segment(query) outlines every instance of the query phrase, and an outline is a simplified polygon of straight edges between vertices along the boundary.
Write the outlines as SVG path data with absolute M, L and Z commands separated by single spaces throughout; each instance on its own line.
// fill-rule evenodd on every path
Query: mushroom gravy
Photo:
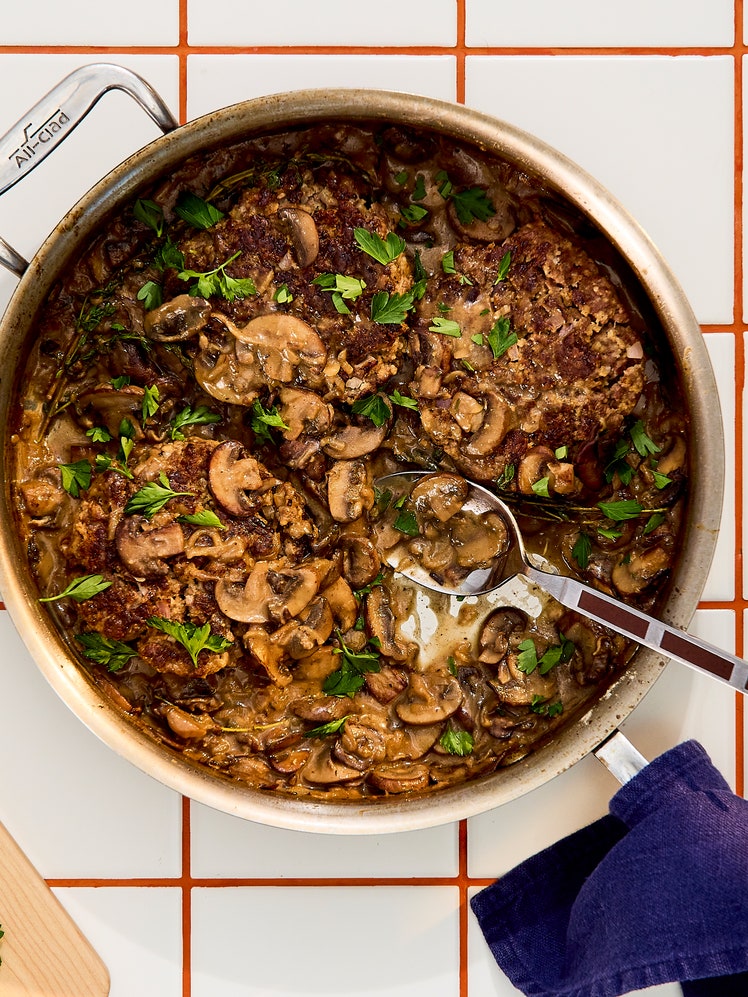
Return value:
M 434 791 L 513 763 L 574 719 L 619 676 L 635 647 L 519 583 L 513 597 L 454 599 L 417 590 L 381 563 L 378 540 L 385 531 L 406 536 L 434 571 L 467 569 L 492 556 L 471 521 L 450 523 L 448 545 L 438 524 L 451 503 L 446 494 L 420 519 L 372 486 L 381 475 L 407 467 L 456 472 L 498 489 L 517 511 L 529 549 L 645 611 L 662 600 L 676 554 L 687 491 L 687 416 L 656 326 L 625 272 L 590 226 L 535 179 L 479 150 L 425 131 L 344 125 L 268 135 L 191 159 L 112 221 L 49 296 L 18 392 L 13 459 L 18 524 L 40 592 L 87 675 L 135 725 L 201 767 L 271 792 L 339 799 Z

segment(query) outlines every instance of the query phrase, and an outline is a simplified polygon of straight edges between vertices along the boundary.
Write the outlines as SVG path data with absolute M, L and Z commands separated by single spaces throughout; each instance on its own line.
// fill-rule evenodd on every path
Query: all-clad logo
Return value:
M 28 124 L 24 129 L 24 135 L 22 143 L 7 157 L 20 169 L 33 159 L 45 144 L 52 141 L 57 134 L 68 124 L 70 119 L 59 107 L 50 117 L 39 126 L 35 128 L 33 122 Z

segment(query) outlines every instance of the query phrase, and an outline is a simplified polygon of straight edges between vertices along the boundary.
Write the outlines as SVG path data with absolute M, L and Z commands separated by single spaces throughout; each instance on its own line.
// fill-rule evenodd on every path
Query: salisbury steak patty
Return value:
M 431 282 L 420 306 L 414 333 L 419 364 L 413 384 L 427 433 L 462 469 L 485 480 L 497 478 L 531 446 L 566 447 L 573 453 L 587 442 L 619 431 L 626 416 L 633 411 L 645 383 L 643 347 L 612 284 L 585 251 L 539 221 L 524 225 L 500 244 L 458 245 L 453 256 L 455 271 Z M 498 277 L 503 259 L 512 260 L 505 275 Z

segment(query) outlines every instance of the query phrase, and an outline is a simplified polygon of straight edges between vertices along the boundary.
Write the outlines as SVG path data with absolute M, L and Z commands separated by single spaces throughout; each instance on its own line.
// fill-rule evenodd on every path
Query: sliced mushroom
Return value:
M 131 573 L 137 578 L 150 578 L 166 575 L 169 569 L 164 560 L 184 551 L 184 536 L 181 526 L 175 521 L 160 527 L 149 527 L 146 518 L 139 516 L 124 516 L 115 530 L 115 543 L 119 557 Z
M 519 634 L 525 631 L 529 622 L 526 612 L 514 607 L 501 607 L 493 611 L 486 619 L 482 628 L 479 640 L 480 651 L 479 660 L 488 664 L 496 664 L 506 655 L 509 649 L 509 639 L 511 634 Z
M 298 615 L 311 601 L 317 593 L 320 586 L 319 574 L 314 568 L 303 565 L 295 568 L 270 569 L 266 578 L 273 593 L 267 605 L 268 611 L 271 619 L 280 622 L 284 622 Z
M 309 656 L 325 643 L 332 632 L 334 623 L 332 611 L 326 598 L 317 597 L 297 617 L 290 620 L 272 634 L 271 640 L 283 649 L 292 659 L 299 660 Z
M 298 206 L 283 206 L 278 209 L 277 215 L 282 227 L 290 236 L 299 268 L 307 267 L 316 259 L 319 252 L 319 236 L 316 224 L 310 212 Z
M 76 409 L 84 425 L 104 425 L 113 438 L 119 439 L 121 423 L 127 418 L 133 427 L 135 440 L 143 436 L 140 421 L 144 393 L 143 388 L 133 385 L 126 385 L 119 389 L 110 384 L 104 384 L 85 391 L 77 398 Z
M 237 535 L 225 537 L 223 531 L 216 528 L 199 528 L 188 537 L 185 543 L 184 554 L 189 559 L 200 557 L 223 564 L 235 562 L 242 558 L 247 548 L 247 538 Z
M 429 769 L 425 764 L 419 763 L 404 762 L 400 763 L 384 763 L 375 767 L 369 777 L 369 781 L 379 789 L 386 793 L 395 794 L 418 791 L 426 788 L 429 781 Z
M 686 445 L 683 438 L 677 437 L 671 448 L 659 459 L 656 469 L 659 473 L 667 476 L 678 470 L 682 470 L 685 462 L 686 454 Z
M 148 337 L 159 342 L 175 342 L 190 339 L 205 326 L 213 308 L 207 300 L 185 293 L 168 301 L 146 313 L 144 321 L 145 332 Z
M 243 637 L 244 644 L 253 659 L 264 668 L 268 676 L 277 686 L 284 687 L 290 684 L 293 678 L 285 662 L 285 653 L 283 648 L 272 642 L 270 636 L 262 626 L 250 626 Z
M 168 705 L 164 711 L 165 719 L 174 733 L 187 740 L 203 738 L 209 731 L 215 727 L 215 723 L 210 716 L 205 715 L 197 716 L 190 714 L 174 705 Z
M 193 371 L 197 382 L 206 393 L 220 401 L 245 407 L 253 405 L 265 383 L 259 365 L 241 363 L 236 351 L 236 341 L 232 336 L 218 343 L 201 336 L 200 349 L 193 362 Z M 230 320 L 225 319 L 224 324 Z
M 238 582 L 223 578 L 218 579 L 215 584 L 214 597 L 220 609 L 228 618 L 238 622 L 254 624 L 270 622 L 269 601 L 274 596 L 267 578 L 272 562 L 259 561 L 253 567 L 246 581 Z
M 503 440 L 510 427 L 510 413 L 506 404 L 495 391 L 486 391 L 484 397 L 485 415 L 477 430 L 471 435 L 465 444 L 465 452 L 470 456 L 484 456 L 496 450 Z
M 332 465 L 327 476 L 327 490 L 328 504 L 332 518 L 338 522 L 352 522 L 360 518 L 364 511 L 372 508 L 374 501 L 374 491 L 370 481 L 369 471 L 366 463 L 360 460 L 339 460 Z
M 322 590 L 320 594 L 329 604 L 332 614 L 342 632 L 345 632 L 353 628 L 358 617 L 359 610 L 358 603 L 350 586 L 344 578 L 340 577 Z
M 410 497 L 417 511 L 434 515 L 442 524 L 461 510 L 469 495 L 469 486 L 467 481 L 460 476 L 448 473 L 435 473 L 420 480 L 411 491 Z
M 339 738 L 335 743 L 332 749 L 332 755 L 344 764 L 361 771 L 367 771 L 375 764 L 383 762 L 386 756 L 385 736 L 381 731 L 367 724 L 351 718 L 344 725 Z
M 452 398 L 449 408 L 450 413 L 464 433 L 474 433 L 479 429 L 484 420 L 484 406 L 479 400 L 463 391 L 458 391 Z
M 214 449 L 209 465 L 209 483 L 211 491 L 217 502 L 233 516 L 246 517 L 257 511 L 255 493 L 262 488 L 264 481 L 257 460 L 248 454 L 243 445 L 238 440 L 227 440 Z
M 303 767 L 300 774 L 309 782 L 324 785 L 330 785 L 343 782 L 348 783 L 354 780 L 362 780 L 362 774 L 359 770 L 349 767 L 331 756 L 331 746 L 325 745 L 321 750 L 312 756 Z
M 367 425 L 348 424 L 323 438 L 322 448 L 327 455 L 337 460 L 352 460 L 366 455 L 378 449 L 386 438 L 389 428 L 389 424 L 385 423 L 381 426 L 376 426 L 371 422 Z
M 279 414 L 286 427 L 282 434 L 285 440 L 291 441 L 303 436 L 319 437 L 327 431 L 332 423 L 333 409 L 314 392 L 300 388 L 284 387 L 279 394 Z
M 396 622 L 388 594 L 384 587 L 380 585 L 373 588 L 366 598 L 365 615 L 367 629 L 371 636 L 378 640 L 378 646 L 382 655 L 396 661 L 402 662 L 407 661 L 415 650 L 415 645 L 409 645 L 398 638 Z
M 537 446 L 529 449 L 520 462 L 517 473 L 517 482 L 519 490 L 524 494 L 533 494 L 532 486 L 547 475 L 549 462 L 555 461 L 555 454 L 546 446 Z
M 239 343 L 244 345 L 244 350 L 237 348 L 237 356 L 240 362 L 249 365 L 256 364 L 271 381 L 287 383 L 294 379 L 298 370 L 303 375 L 320 372 L 327 358 L 327 349 L 318 334 L 309 324 L 294 316 L 283 312 L 273 312 L 251 319 L 244 327 L 238 328 L 232 324 L 228 327 Z
M 436 672 L 422 673 L 411 673 L 408 689 L 402 698 L 395 706 L 396 713 L 403 722 L 418 725 L 430 725 L 445 720 L 456 712 L 462 701 L 462 691 L 458 680 L 448 673 Z
M 349 710 L 349 703 L 343 698 L 335 696 L 310 696 L 302 697 L 292 701 L 289 707 L 296 716 L 315 725 L 319 725 L 342 719 Z
M 365 537 L 355 535 L 343 536 L 338 545 L 342 553 L 342 575 L 353 589 L 360 589 L 372 583 L 377 577 L 381 569 L 381 560 L 373 543 Z
M 639 552 L 633 552 L 629 558 L 621 560 L 614 566 L 611 576 L 611 580 L 617 591 L 623 595 L 635 595 L 646 589 L 654 580 L 671 567 L 672 558 L 670 553 L 661 544 Z

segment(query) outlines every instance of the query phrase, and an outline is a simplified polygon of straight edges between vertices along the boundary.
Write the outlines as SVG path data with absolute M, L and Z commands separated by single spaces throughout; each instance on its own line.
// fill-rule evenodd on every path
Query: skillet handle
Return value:
M 625 784 L 647 765 L 647 760 L 631 743 L 619 729 L 612 734 L 592 752 L 608 769 L 615 778 L 623 785 Z
M 178 123 L 162 99 L 150 85 L 138 75 L 118 65 L 103 63 L 96 63 L 79 68 L 68 75 L 34 106 L 0 140 L 0 195 L 20 181 L 63 141 L 106 92 L 116 89 L 126 92 L 142 107 L 164 133 L 174 130 Z M 0 238 L 0 264 L 22 277 L 28 265 L 27 261 Z

